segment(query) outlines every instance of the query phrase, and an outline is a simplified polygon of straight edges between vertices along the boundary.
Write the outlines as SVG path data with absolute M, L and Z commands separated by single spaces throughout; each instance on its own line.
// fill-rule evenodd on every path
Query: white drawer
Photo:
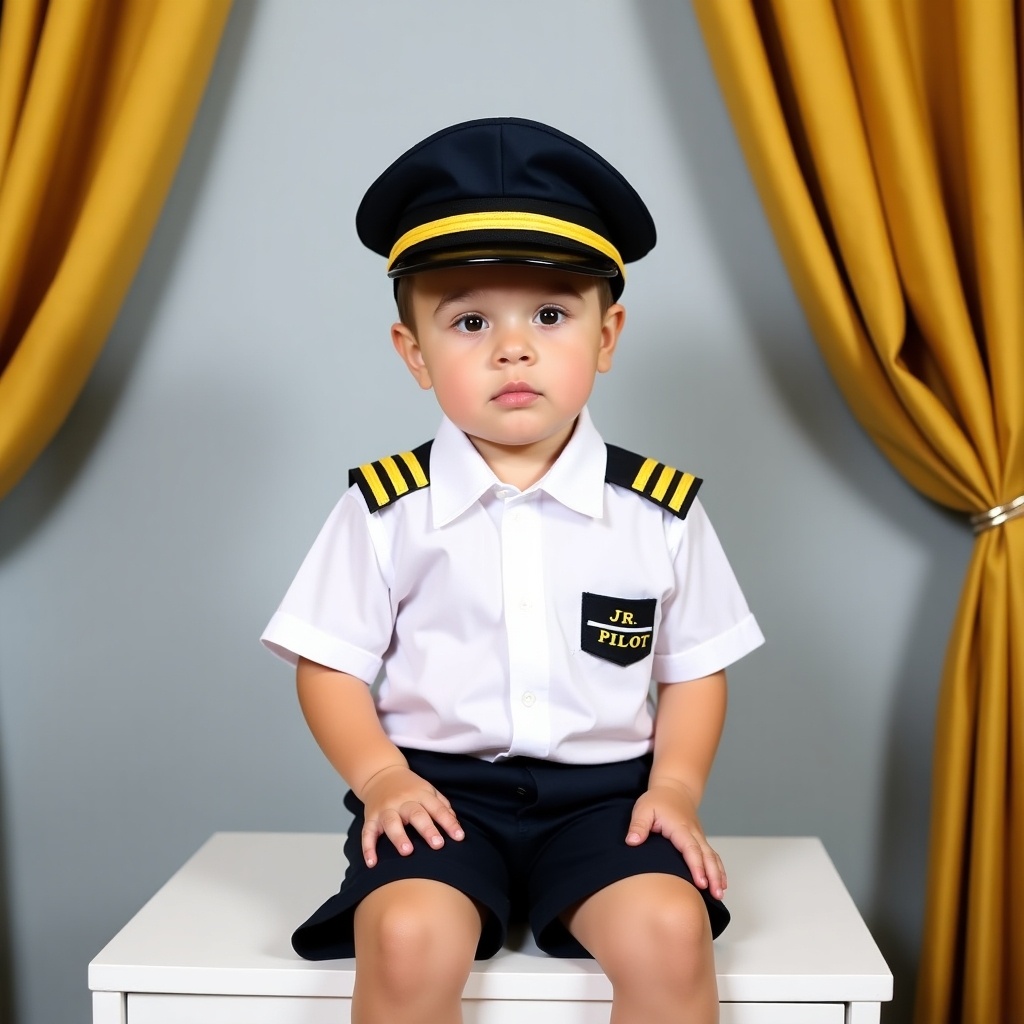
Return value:
M 293 928 L 338 882 L 343 836 L 289 833 L 220 833 L 214 837 L 145 905 L 92 962 L 89 969 L 94 1024 L 348 1024 L 355 965 L 351 960 L 311 963 L 298 959 L 287 940 Z M 723 1024 L 880 1024 L 880 1002 L 892 998 L 892 976 L 819 840 L 799 837 L 718 837 L 713 843 L 730 866 L 732 925 L 714 945 Z M 465 1024 L 608 1024 L 612 988 L 593 960 L 553 960 L 515 943 L 488 962 L 473 965 L 464 1000 Z M 803 896 L 792 898 L 792 878 L 800 878 Z
M 350 1024 L 350 1001 L 346 999 L 165 994 L 144 993 L 128 995 L 128 1024 Z M 533 1024 L 608 1024 L 610 1005 L 606 1002 L 531 1001 L 526 1000 L 465 1000 L 463 1006 L 465 1024 L 520 1024 L 526 1018 Z M 722 1003 L 720 1024 L 845 1024 L 845 1005 L 837 1003 Z

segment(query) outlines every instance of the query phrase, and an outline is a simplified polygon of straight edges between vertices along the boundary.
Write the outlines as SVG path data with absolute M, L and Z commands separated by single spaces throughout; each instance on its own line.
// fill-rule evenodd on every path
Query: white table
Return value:
M 305 962 L 290 949 L 290 931 L 338 887 L 343 868 L 341 835 L 274 833 L 219 833 L 213 836 L 108 944 L 89 966 L 94 1024 L 347 1024 L 354 977 L 354 960 Z M 812 838 L 731 837 L 711 839 L 727 865 L 732 923 L 715 944 L 722 1024 L 878 1024 L 881 1002 L 892 998 L 892 976 L 819 840 Z M 593 961 L 549 959 L 525 940 L 473 968 L 464 995 L 465 1024 L 608 1024 L 611 988 Z

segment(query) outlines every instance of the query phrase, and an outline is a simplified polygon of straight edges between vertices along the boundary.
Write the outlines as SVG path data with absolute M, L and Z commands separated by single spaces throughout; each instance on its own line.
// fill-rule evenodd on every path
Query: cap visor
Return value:
M 489 247 L 485 248 L 440 250 L 432 252 L 408 252 L 398 259 L 388 272 L 390 279 L 426 271 L 460 266 L 500 264 L 529 265 L 554 268 L 595 277 L 612 278 L 619 276 L 619 270 L 615 263 L 602 255 L 548 249 Z

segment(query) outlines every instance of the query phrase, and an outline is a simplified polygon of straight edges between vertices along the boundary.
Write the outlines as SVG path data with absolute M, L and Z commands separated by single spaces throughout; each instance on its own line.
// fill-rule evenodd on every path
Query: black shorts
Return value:
M 401 857 L 385 835 L 377 841 L 377 866 L 367 869 L 360 849 L 364 806 L 349 792 L 344 801 L 354 816 L 345 845 L 348 867 L 339 892 L 320 907 L 292 936 L 294 950 L 311 961 L 354 956 L 353 924 L 355 908 L 366 895 L 385 884 L 405 878 L 425 878 L 449 884 L 487 909 L 476 958 L 489 959 L 503 946 L 510 922 L 529 922 L 539 949 L 559 958 L 591 956 L 560 922 L 559 915 L 578 901 L 623 878 L 645 873 L 665 873 L 693 881 L 682 855 L 660 834 L 652 834 L 641 846 L 627 846 L 625 839 L 636 799 L 646 790 L 651 764 L 650 755 L 623 762 L 595 765 L 569 765 L 521 757 L 490 763 L 471 756 L 403 750 L 411 768 L 448 798 L 466 835 L 461 842 L 446 836 L 443 848 L 434 851 L 411 827 L 406 827 L 415 852 Z M 713 936 L 717 937 L 729 922 L 728 909 L 705 890 L 699 890 L 707 907 Z

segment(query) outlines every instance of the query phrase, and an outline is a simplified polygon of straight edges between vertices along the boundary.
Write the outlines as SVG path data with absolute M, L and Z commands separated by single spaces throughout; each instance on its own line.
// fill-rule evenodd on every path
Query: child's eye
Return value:
M 464 333 L 475 333 L 484 329 L 487 325 L 486 321 L 482 316 L 475 314 L 467 314 L 460 317 L 455 321 L 454 325 L 456 329 Z
M 545 307 L 538 312 L 536 316 L 537 322 L 545 326 L 554 326 L 564 321 L 565 317 L 565 312 L 555 307 Z

